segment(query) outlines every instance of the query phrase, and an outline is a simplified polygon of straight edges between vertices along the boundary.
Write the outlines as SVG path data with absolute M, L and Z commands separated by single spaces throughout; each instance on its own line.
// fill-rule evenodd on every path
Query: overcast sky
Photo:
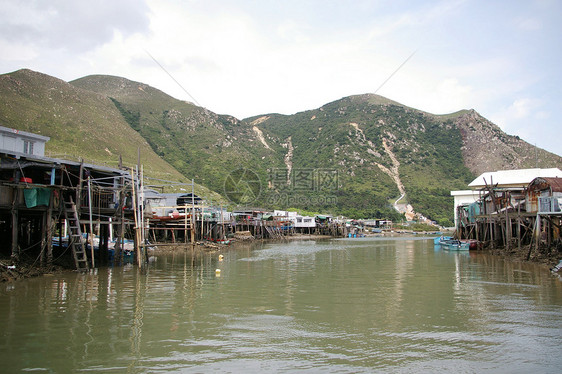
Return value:
M 290 114 L 316 108 L 345 96 L 374 92 L 411 107 L 438 114 L 473 108 L 507 132 L 562 156 L 560 113 L 562 106 L 562 0 L 484 1 L 318 0 L 110 0 L 52 0 L 46 1 L 0 0 L 0 74 L 28 68 L 68 81 L 92 74 L 116 75 L 151 85 L 179 99 L 194 102 L 212 111 L 241 118 L 268 113 Z

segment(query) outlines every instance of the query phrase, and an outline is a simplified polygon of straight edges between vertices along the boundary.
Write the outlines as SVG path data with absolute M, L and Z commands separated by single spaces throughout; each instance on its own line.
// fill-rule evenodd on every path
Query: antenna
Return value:
M 377 88 L 374 93 L 375 94 L 394 76 L 408 61 L 408 60 L 412 58 L 417 51 L 416 49 L 397 69 Z
M 160 64 L 146 49 L 144 50 L 151 59 L 169 76 L 186 94 L 193 100 L 195 104 L 201 107 L 202 107 L 202 105 L 198 103 L 198 102 L 181 84 L 173 77 L 171 73 L 170 73 L 166 70 L 162 64 Z

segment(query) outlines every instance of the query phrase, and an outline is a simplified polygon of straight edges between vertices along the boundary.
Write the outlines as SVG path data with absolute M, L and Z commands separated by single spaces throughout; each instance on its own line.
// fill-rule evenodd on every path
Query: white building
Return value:
M 288 220 L 291 220 L 295 229 L 311 229 L 316 227 L 315 217 L 312 217 L 299 215 L 297 212 L 284 211 L 278 210 L 273 211 L 273 216 L 280 217 L 287 217 Z M 306 231 L 304 230 L 297 230 L 300 231 Z
M 280 210 L 275 210 L 274 209 L 273 216 L 280 217 L 284 217 L 293 218 L 297 216 L 297 212 L 293 212 Z
M 480 191 L 468 190 L 461 190 L 459 191 L 451 191 L 450 193 L 454 198 L 454 217 L 455 227 L 457 227 L 458 221 L 458 211 L 457 207 L 469 205 L 479 200 L 480 196 Z
M 15 129 L 0 126 L 0 152 L 5 153 L 13 154 L 17 156 L 21 154 L 22 155 L 44 156 L 45 152 L 45 143 L 51 138 Z
M 304 216 L 297 215 L 295 218 L 295 222 L 294 227 L 297 228 L 315 228 L 316 225 L 314 217 Z

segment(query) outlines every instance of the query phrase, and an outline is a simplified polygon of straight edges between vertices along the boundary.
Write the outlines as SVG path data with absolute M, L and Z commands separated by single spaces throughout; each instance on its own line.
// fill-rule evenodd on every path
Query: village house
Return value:
M 484 173 L 469 184 L 472 189 L 472 195 L 467 191 L 452 191 L 451 195 L 455 197 L 456 232 L 459 238 L 474 239 L 494 247 L 498 245 L 510 248 L 515 244 L 519 249 L 522 244 L 534 244 L 536 250 L 539 246 L 539 237 L 544 238 L 544 243 L 549 244 L 560 239 L 560 200 L 562 193 L 562 171 L 556 168 L 534 169 L 506 170 Z
M 15 263 L 25 257 L 37 258 L 39 264 L 51 264 L 54 258 L 58 258 L 65 253 L 73 257 L 77 269 L 87 269 L 94 264 L 93 251 L 87 253 L 83 235 L 93 238 L 95 230 L 99 233 L 101 250 L 97 256 L 102 262 L 108 257 L 109 239 L 112 225 L 120 226 L 120 239 L 124 230 L 123 225 L 130 223 L 130 210 L 124 209 L 126 192 L 130 190 L 131 178 L 128 171 L 81 162 L 45 157 L 45 144 L 50 138 L 22 131 L 0 127 L 0 240 L 7 245 L 2 246 L 2 255 L 9 255 Z M 58 237 L 53 237 L 54 232 L 58 232 Z
M 539 177 L 532 180 L 527 188 L 526 195 L 526 212 L 535 212 L 541 214 L 560 214 L 562 205 L 562 178 Z
M 562 171 L 557 168 L 540 169 L 536 168 L 534 169 L 504 170 L 493 172 L 487 172 L 482 174 L 469 183 L 470 190 L 452 191 L 450 193 L 454 198 L 454 206 L 455 228 L 459 225 L 459 214 L 463 209 L 470 217 L 485 212 L 500 211 L 507 206 L 517 206 L 520 202 L 524 201 L 524 191 L 532 180 L 538 177 L 562 177 Z M 489 192 L 492 187 L 494 191 L 493 199 Z

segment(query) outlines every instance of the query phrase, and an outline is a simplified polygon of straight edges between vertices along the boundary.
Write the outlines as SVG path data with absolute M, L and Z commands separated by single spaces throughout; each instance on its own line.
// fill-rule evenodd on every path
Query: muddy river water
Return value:
M 221 261 L 218 253 L 196 253 L 182 250 L 153 257 L 145 275 L 132 266 L 99 269 L 89 274 L 65 273 L 0 284 L 0 372 L 120 372 L 139 373 L 180 372 L 192 373 L 223 372 L 396 373 L 443 372 L 557 373 L 562 371 L 562 281 L 545 267 L 509 261 L 483 253 L 451 253 L 434 248 L 432 240 L 420 238 L 359 238 L 310 241 L 296 241 L 254 244 L 225 250 Z

